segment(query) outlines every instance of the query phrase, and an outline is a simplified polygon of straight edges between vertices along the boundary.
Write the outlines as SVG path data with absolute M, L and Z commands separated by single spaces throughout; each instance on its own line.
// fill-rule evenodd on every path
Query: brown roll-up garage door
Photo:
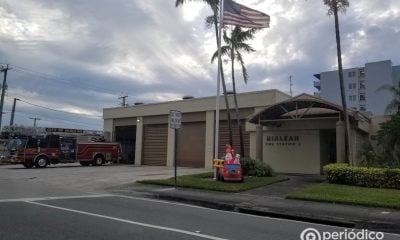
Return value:
M 193 122 L 189 123 L 183 123 L 182 128 L 177 130 L 177 162 L 178 166 L 191 167 L 204 167 L 205 155 L 205 137 L 206 127 L 205 122 Z
M 149 125 L 144 125 L 143 144 L 143 158 L 142 165 L 164 166 L 166 165 L 167 157 L 168 132 L 168 124 L 151 124 Z
M 225 145 L 230 143 L 229 142 L 229 134 L 228 121 L 220 121 L 219 138 L 219 157 L 225 155 Z M 240 145 L 239 128 L 238 128 L 236 120 L 232 120 L 231 124 L 233 128 L 233 148 L 237 154 L 240 154 Z M 243 131 L 244 151 L 245 157 L 249 157 L 249 139 L 250 139 L 249 135 L 250 134 L 245 131 L 245 120 L 241 121 Z

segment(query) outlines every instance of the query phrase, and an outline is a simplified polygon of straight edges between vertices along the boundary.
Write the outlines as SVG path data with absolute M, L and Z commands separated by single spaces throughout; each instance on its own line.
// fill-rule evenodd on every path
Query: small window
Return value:
M 365 83 L 364 82 L 360 82 L 359 84 L 359 88 L 360 90 L 364 90 L 366 87 L 365 88 Z
M 356 101 L 356 95 L 350 95 L 349 97 L 349 101 Z
M 362 106 L 360 107 L 360 111 L 366 111 L 366 108 Z
M 359 77 L 364 77 L 365 75 L 365 69 L 364 68 L 360 68 L 359 71 Z
M 348 77 L 355 77 L 355 72 L 353 71 L 349 72 L 348 73 Z
M 366 97 L 365 94 L 360 94 L 359 96 L 359 100 L 362 101 L 366 101 Z

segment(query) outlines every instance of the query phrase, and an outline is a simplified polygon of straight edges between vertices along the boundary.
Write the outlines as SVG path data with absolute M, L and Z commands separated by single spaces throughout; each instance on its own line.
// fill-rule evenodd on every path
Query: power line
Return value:
M 73 120 L 68 120 L 61 118 L 54 117 L 50 116 L 42 115 L 44 114 L 39 114 L 35 113 L 35 114 L 30 113 L 21 111 L 16 111 L 16 113 L 24 115 L 29 117 L 30 116 L 34 115 L 38 115 L 42 117 L 42 120 L 53 119 L 62 121 L 68 123 L 72 123 L 76 125 L 87 126 L 93 127 L 94 124 L 87 123 L 75 121 Z M 99 127 L 100 128 L 101 128 L 100 124 Z
M 44 79 L 52 81 L 57 81 L 66 84 L 70 84 L 73 82 L 70 80 L 62 78 L 52 75 L 41 72 L 23 67 L 18 66 L 16 65 L 10 64 L 10 66 L 13 66 L 14 70 L 25 73 L 38 76 Z M 107 92 L 113 94 L 119 94 L 121 91 L 109 89 L 110 88 L 103 88 L 96 85 L 97 86 L 92 85 L 87 82 L 81 80 L 80 84 L 85 85 L 90 87 L 86 89 L 88 89 L 98 91 L 100 90 L 104 92 Z
M 28 118 L 34 120 L 34 127 L 36 127 L 37 120 L 42 120 L 40 118 L 34 117 L 32 117 Z
M 33 106 L 57 112 L 70 114 L 84 116 L 91 117 L 102 118 L 102 116 L 98 115 L 93 115 L 82 113 L 77 113 L 71 112 L 60 110 L 55 109 L 43 106 L 33 103 L 26 101 L 20 98 L 18 98 L 19 100 L 20 101 Z M 8 98 L 10 98 L 9 96 Z
M 122 99 L 121 106 L 124 107 L 128 106 L 128 104 L 126 104 L 126 99 L 128 96 L 129 95 L 125 95 L 120 97 L 117 99 Z

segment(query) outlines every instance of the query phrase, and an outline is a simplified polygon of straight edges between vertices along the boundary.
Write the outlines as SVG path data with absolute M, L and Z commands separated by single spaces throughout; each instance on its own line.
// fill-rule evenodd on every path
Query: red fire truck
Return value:
M 121 148 L 119 143 L 103 142 L 92 142 L 78 143 L 75 137 L 64 137 L 57 135 L 47 135 L 43 136 L 20 136 L 10 139 L 7 146 L 9 153 L 9 162 L 13 164 L 22 164 L 27 168 L 31 168 L 34 166 L 37 168 L 45 168 L 48 164 L 67 163 L 78 162 L 83 166 L 93 165 L 94 166 L 99 166 L 107 162 L 116 162 L 120 160 L 122 155 Z

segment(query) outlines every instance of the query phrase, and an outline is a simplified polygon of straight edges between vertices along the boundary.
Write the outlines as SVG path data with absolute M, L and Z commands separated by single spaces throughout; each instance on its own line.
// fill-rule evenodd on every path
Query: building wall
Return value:
M 377 89 L 383 85 L 387 84 L 389 85 L 398 84 L 400 76 L 400 66 L 392 66 L 390 59 L 385 61 L 373 62 L 365 64 L 365 67 L 344 69 L 343 73 L 347 104 L 349 108 L 354 108 L 361 111 L 369 111 L 376 115 L 382 115 L 386 106 L 393 98 L 393 96 L 384 91 L 377 91 Z M 338 71 L 329 71 L 318 74 L 320 79 L 313 84 L 320 89 L 315 95 L 341 105 L 341 98 Z
M 394 83 L 392 67 L 391 61 L 381 61 L 383 62 L 370 63 L 366 64 L 365 67 L 367 91 L 366 92 L 366 103 L 367 109 L 371 109 L 371 111 L 376 115 L 383 115 L 385 109 L 389 102 L 393 99 L 393 95 L 386 91 L 377 91 L 381 86 L 386 85 L 393 85 Z
M 316 174 L 320 174 L 320 136 L 318 130 L 301 130 L 285 131 L 265 131 L 263 135 L 263 160 L 273 168 L 275 172 L 293 173 Z
M 207 97 L 201 98 L 140 105 L 125 107 L 103 109 L 104 127 L 104 131 L 109 132 L 111 136 L 114 134 L 115 127 L 119 126 L 136 125 L 135 164 L 140 165 L 143 163 L 143 143 L 144 133 L 143 129 L 146 125 L 153 124 L 168 124 L 169 110 L 178 110 L 182 112 L 182 122 L 190 122 L 205 123 L 205 131 L 204 142 L 198 144 L 204 144 L 204 166 L 211 169 L 214 152 L 214 136 L 215 114 L 215 97 Z M 238 100 L 240 112 L 240 118 L 245 119 L 250 115 L 256 112 L 255 109 L 264 108 L 272 104 L 289 99 L 289 96 L 277 90 L 267 90 L 265 91 L 251 92 L 238 94 Z M 169 128 L 168 131 L 166 166 L 172 166 L 175 155 L 175 131 Z M 220 102 L 221 109 L 220 114 L 220 120 L 226 120 L 225 102 L 222 96 Z M 229 96 L 231 107 L 233 107 L 233 97 Z M 234 119 L 234 112 L 232 109 L 232 119 Z

